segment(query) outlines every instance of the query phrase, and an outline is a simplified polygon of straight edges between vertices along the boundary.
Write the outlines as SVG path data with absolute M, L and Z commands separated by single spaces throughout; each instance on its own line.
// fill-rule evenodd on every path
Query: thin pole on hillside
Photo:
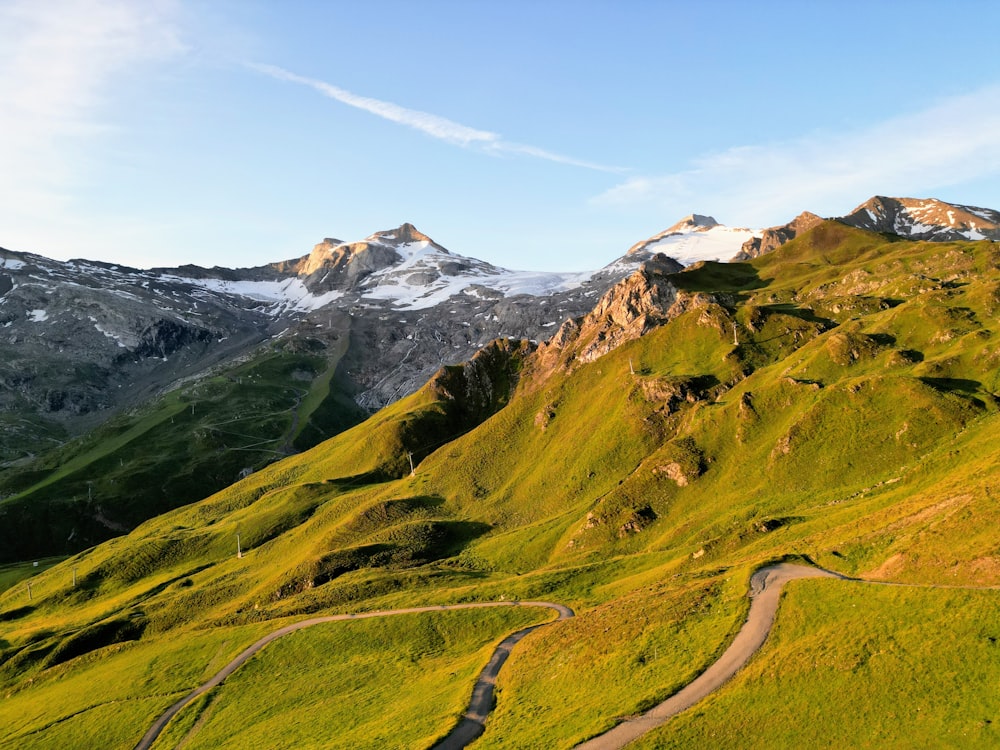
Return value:
M 408 452 L 408 456 L 410 465 L 410 470 L 411 468 L 410 475 L 411 477 L 415 475 L 415 469 L 413 461 L 413 456 L 412 452 Z
M 73 587 L 75 588 L 77 584 L 77 569 L 75 566 L 72 570 Z
M 32 586 L 31 582 L 27 582 L 27 590 L 29 601 L 31 601 L 33 597 L 32 596 Z
M 629 358 L 630 374 L 634 375 L 635 373 L 633 366 L 633 363 L 632 358 Z
M 739 346 L 739 342 L 737 332 L 737 325 L 735 321 L 734 320 L 733 325 L 734 346 Z
M 238 559 L 242 559 L 242 554 L 241 545 L 240 534 L 237 534 L 237 552 L 238 550 L 237 557 Z

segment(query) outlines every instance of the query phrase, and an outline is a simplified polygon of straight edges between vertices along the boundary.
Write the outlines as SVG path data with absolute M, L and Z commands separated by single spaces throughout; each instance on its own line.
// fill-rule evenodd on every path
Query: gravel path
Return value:
M 551 623 L 544 623 L 527 627 L 510 635 L 498 645 L 489 662 L 482 671 L 473 690 L 472 700 L 467 711 L 460 722 L 444 740 L 434 746 L 433 750 L 460 750 L 483 733 L 486 718 L 493 706 L 493 696 L 496 677 L 508 657 L 513 646 L 529 633 L 538 628 Z M 562 605 L 543 602 L 520 602 L 521 606 L 549 607 L 560 613 L 556 621 L 573 617 L 573 611 Z
M 794 579 L 816 577 L 843 578 L 837 574 L 813 567 L 783 563 L 759 569 L 751 578 L 750 589 L 751 605 L 747 620 L 727 650 L 700 675 L 674 695 L 641 715 L 623 722 L 607 732 L 577 746 L 578 750 L 617 750 L 654 728 L 661 726 L 671 717 L 689 708 L 719 688 L 741 669 L 763 644 L 773 626 L 782 588 L 786 582 Z
M 783 585 L 790 580 L 815 577 L 844 578 L 838 574 L 808 566 L 782 563 L 760 569 L 751 577 L 749 593 L 751 604 L 747 620 L 727 650 L 697 678 L 665 701 L 637 717 L 626 720 L 605 733 L 577 746 L 581 750 L 616 750 L 666 722 L 669 718 L 691 707 L 718 689 L 739 671 L 764 643 L 773 625 Z M 491 602 L 407 608 L 355 614 L 344 614 L 316 617 L 285 626 L 265 636 L 243 651 L 206 682 L 178 701 L 159 717 L 136 746 L 134 750 L 148 750 L 171 719 L 191 701 L 220 684 L 246 661 L 273 640 L 298 630 L 322 623 L 426 612 L 491 607 L 519 606 L 548 608 L 557 612 L 558 618 L 552 622 L 573 617 L 573 611 L 564 605 L 548 602 L 530 601 L 526 602 Z M 499 644 L 475 684 L 469 706 L 461 721 L 433 750 L 461 750 L 483 733 L 487 716 L 492 709 L 495 680 L 513 647 L 530 632 L 549 623 L 526 627 L 510 635 Z
M 559 616 L 553 622 L 574 616 L 572 610 L 562 605 L 548 602 L 484 602 L 407 608 L 352 614 L 330 615 L 307 619 L 280 628 L 268 634 L 244 650 L 207 681 L 169 707 L 153 724 L 135 747 L 135 750 L 148 750 L 172 718 L 194 699 L 220 684 L 252 656 L 277 638 L 305 628 L 324 623 L 428 612 L 494 607 L 541 607 L 555 610 Z M 484 720 L 492 707 L 493 688 L 496 676 L 514 644 L 534 629 L 550 623 L 544 623 L 526 628 L 509 636 L 498 646 L 475 686 L 468 711 L 455 729 L 438 747 L 447 749 L 460 748 L 482 733 Z M 463 741 L 459 737 L 468 737 Z

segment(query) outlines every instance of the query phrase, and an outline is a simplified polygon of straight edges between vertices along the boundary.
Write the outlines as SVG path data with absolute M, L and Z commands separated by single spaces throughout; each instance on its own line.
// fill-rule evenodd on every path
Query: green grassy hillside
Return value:
M 111 420 L 90 434 L 0 472 L 0 561 L 14 561 L 47 554 L 69 554 L 130 530 L 146 519 L 201 498 L 260 468 L 359 422 L 365 416 L 336 381 L 337 358 L 285 344 L 261 350 L 257 356 L 230 369 L 193 382 Z
M 212 496 L 149 521 L 130 534 L 83 552 L 33 577 L 31 601 L 20 584 L 0 596 L 0 747 L 57 747 L 85 733 L 102 747 L 131 747 L 159 713 L 261 634 L 299 615 L 469 601 L 544 599 L 572 605 L 578 616 L 533 633 L 518 646 L 499 680 L 497 708 L 476 747 L 570 747 L 668 696 L 720 655 L 746 615 L 748 578 L 759 565 L 779 559 L 809 560 L 850 576 L 920 585 L 1000 586 L 1000 528 L 994 494 L 1000 484 L 1000 330 L 1000 246 L 994 243 L 913 243 L 827 222 L 769 255 L 741 264 L 703 263 L 669 278 L 678 291 L 668 321 L 591 363 L 532 355 L 530 346 L 500 342 L 465 367 L 446 369 L 421 391 L 316 447 L 268 466 Z M 738 714 L 740 727 L 781 723 L 771 747 L 859 743 L 875 725 L 891 746 L 929 746 L 943 733 L 964 747 L 991 746 L 990 671 L 973 667 L 988 657 L 992 636 L 982 618 L 1000 592 L 878 587 L 840 581 L 791 583 L 774 636 L 729 687 L 642 742 L 667 748 L 711 741 L 722 747 L 744 747 L 753 738 L 726 723 Z M 228 735 L 250 744 L 294 737 L 295 747 L 382 747 L 376 724 L 357 730 L 391 693 L 406 716 L 428 714 L 398 746 L 421 748 L 452 719 L 486 654 L 510 622 L 494 620 L 473 638 L 471 612 L 428 662 L 413 656 L 432 626 L 416 618 L 392 623 L 392 637 L 418 645 L 386 648 L 349 711 L 326 693 L 265 707 L 281 674 L 341 681 L 320 658 L 322 638 L 364 652 L 366 636 L 334 626 L 268 654 L 179 715 L 156 747 L 203 742 Z M 945 696 L 949 710 L 890 727 L 890 719 L 917 710 L 917 695 Z M 454 693 L 428 702 L 423 673 L 453 676 Z M 921 643 L 930 627 L 954 652 L 946 658 Z M 843 704 L 847 695 L 863 696 L 869 711 Z M 817 678 L 812 664 L 836 672 L 836 679 Z M 240 724 L 250 703 L 259 718 Z

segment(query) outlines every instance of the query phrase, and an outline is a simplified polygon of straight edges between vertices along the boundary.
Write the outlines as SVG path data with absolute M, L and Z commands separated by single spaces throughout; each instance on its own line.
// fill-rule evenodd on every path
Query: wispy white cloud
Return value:
M 728 224 L 780 223 L 804 209 L 827 215 L 844 211 L 874 194 L 921 195 L 965 182 L 1000 174 L 1000 86 L 990 86 L 965 95 L 945 99 L 922 111 L 899 116 L 853 132 L 816 134 L 782 142 L 736 147 L 694 160 L 689 168 L 674 173 L 630 177 L 592 200 L 596 205 L 633 210 L 662 209 L 670 216 L 695 210 L 712 211 Z
M 46 240 L 46 222 L 72 222 L 72 192 L 87 180 L 87 144 L 110 128 L 100 115 L 112 79 L 140 62 L 173 54 L 182 49 L 172 21 L 177 8 L 168 0 L 13 0 L 0 4 L 0 170 L 0 214 L 5 242 L 14 246 L 28 238 L 33 246 Z
M 606 172 L 621 173 L 627 171 L 621 168 L 603 165 L 555 153 L 536 147 L 504 140 L 500 134 L 490 131 L 473 128 L 433 114 L 403 107 L 394 103 L 358 95 L 323 81 L 298 75 L 273 65 L 251 63 L 248 67 L 277 79 L 307 86 L 332 99 L 382 118 L 419 131 L 434 138 L 465 148 L 477 148 L 489 154 L 518 154 L 562 164 Z

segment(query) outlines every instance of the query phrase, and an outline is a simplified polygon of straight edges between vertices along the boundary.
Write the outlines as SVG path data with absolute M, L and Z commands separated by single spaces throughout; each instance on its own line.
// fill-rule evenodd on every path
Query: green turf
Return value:
M 46 570 L 64 559 L 63 557 L 50 557 L 28 562 L 0 565 L 0 593 Z
M 18 586 L 0 594 L 0 691 L 11 696 L 0 711 L 5 741 L 68 744 L 107 721 L 84 686 L 111 679 L 109 670 L 145 675 L 141 685 L 115 684 L 130 711 L 156 695 L 164 703 L 198 681 L 192 665 L 179 667 L 186 653 L 197 653 L 202 666 L 253 641 L 250 636 L 304 615 L 471 601 L 548 599 L 574 606 L 579 616 L 527 637 L 499 681 L 497 709 L 480 747 L 568 747 L 667 696 L 722 653 L 746 612 L 746 584 L 754 567 L 782 558 L 811 561 L 850 575 L 899 582 L 969 586 L 999 585 L 1000 397 L 1000 251 L 995 243 L 913 243 L 826 223 L 770 255 L 742 264 L 704 264 L 673 277 L 679 291 L 675 317 L 592 362 L 580 363 L 572 338 L 553 356 L 532 355 L 528 344 L 499 343 L 465 367 L 448 368 L 424 388 L 308 451 L 268 464 L 224 490 L 142 524 L 131 534 L 86 550 L 32 578 L 33 600 Z M 944 658 L 909 647 L 916 665 L 839 670 L 826 693 L 804 684 L 812 661 L 795 650 L 800 642 L 819 654 L 861 654 L 870 642 L 887 653 L 892 642 L 917 643 L 929 623 L 953 627 L 956 665 L 989 661 L 985 645 L 962 635 L 987 626 L 992 593 L 878 588 L 835 581 L 792 584 L 788 619 L 754 662 L 704 710 L 728 700 L 710 724 L 690 725 L 687 746 L 708 743 L 730 715 L 745 717 L 719 738 L 746 747 L 743 729 L 784 706 L 774 690 L 751 698 L 744 688 L 769 654 L 788 667 L 793 702 L 864 695 L 903 718 L 923 692 L 943 701 L 934 718 L 900 721 L 891 734 L 884 720 L 809 710 L 807 723 L 787 721 L 771 747 L 851 745 L 874 726 L 887 746 L 934 747 L 939 736 L 956 747 L 965 730 L 971 744 L 986 744 L 991 728 L 968 725 L 985 695 L 980 677 L 944 679 L 952 701 L 967 705 L 949 720 L 937 675 L 957 674 Z M 253 727 L 270 741 L 316 726 L 305 673 L 292 653 L 288 704 L 276 714 L 255 708 L 260 685 L 192 707 L 176 724 L 184 733 L 205 716 L 191 742 L 218 743 L 223 735 L 244 738 L 237 715 L 254 714 Z M 289 361 L 248 362 L 244 384 L 299 410 L 299 426 L 322 392 L 284 382 Z M 194 411 L 176 415 L 208 441 L 242 429 L 240 421 L 224 426 L 210 405 L 233 412 L 231 381 L 206 384 Z M 428 704 L 454 706 L 455 694 L 421 703 L 430 688 L 401 699 L 399 723 L 415 727 L 404 746 L 419 747 L 442 725 Z M 449 647 L 423 664 L 432 676 L 470 669 L 482 647 L 455 635 Z M 181 457 L 173 432 L 143 432 L 144 449 Z M 395 643 L 426 637 L 417 619 L 389 626 Z M 417 681 L 408 657 L 379 662 L 379 669 Z M 376 728 L 359 726 L 352 746 L 380 746 Z M 322 647 L 319 633 L 289 643 L 307 655 Z M 271 444 L 289 439 L 294 418 L 285 412 Z M 896 702 L 883 689 L 893 682 L 910 681 Z M 336 714 L 333 731 L 354 732 L 346 715 Z M 867 617 L 851 618 L 854 605 L 871 600 Z M 133 716 L 131 741 L 142 735 L 143 722 Z M 337 685 L 338 664 L 319 672 Z M 306 420 L 322 419 L 327 397 Z
M 452 729 L 466 709 L 474 682 L 496 644 L 509 632 L 552 617 L 546 611 L 513 608 L 433 613 L 319 625 L 279 639 L 255 657 L 197 706 L 190 706 L 156 745 L 169 748 L 179 744 L 188 749 L 245 747 L 292 748 L 363 747 L 403 748 L 429 745 Z
M 638 749 L 703 747 L 732 748 L 760 747 L 949 748 L 986 748 L 998 745 L 997 725 L 1000 721 L 995 699 L 1000 672 L 1000 625 L 995 616 L 1000 593 L 922 588 L 879 587 L 839 581 L 794 582 L 783 600 L 776 629 L 763 649 L 724 691 L 676 717 L 634 746 Z

